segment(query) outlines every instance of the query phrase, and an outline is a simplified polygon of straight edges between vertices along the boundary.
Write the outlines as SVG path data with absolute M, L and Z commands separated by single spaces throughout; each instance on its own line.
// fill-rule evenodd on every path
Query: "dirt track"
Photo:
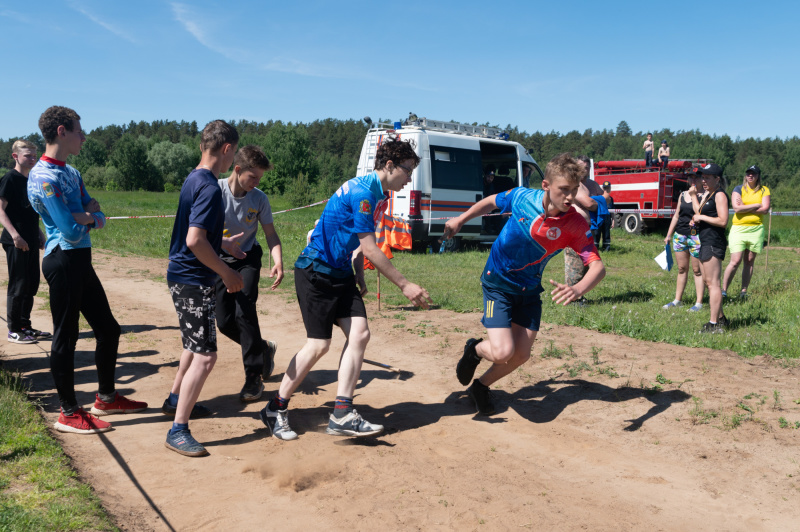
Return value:
M 650 343 L 568 327 L 543 326 L 531 361 L 503 382 L 497 393 L 499 413 L 491 418 L 478 418 L 453 372 L 465 339 L 483 334 L 477 316 L 446 311 L 406 312 L 406 321 L 395 319 L 396 310 L 380 313 L 370 304 L 372 340 L 366 357 L 408 370 L 404 378 L 365 364 L 355 403 L 368 420 L 387 425 L 386 435 L 365 441 L 324 435 L 327 415 L 332 407 L 341 335 L 292 400 L 290 422 L 301 438 L 291 443 L 271 439 L 256 414 L 277 387 L 287 362 L 305 340 L 297 303 L 286 303 L 285 297 L 263 292 L 259 303 L 264 334 L 279 343 L 275 372 L 262 401 L 245 406 L 236 399 L 244 378 L 238 346 L 221 337 L 219 359 L 200 400 L 215 411 L 214 417 L 191 422 L 192 433 L 211 450 L 208 457 L 192 460 L 165 449 L 163 441 L 171 422 L 159 413 L 176 371 L 180 345 L 177 321 L 166 286 L 149 278 L 165 273 L 166 261 L 113 256 L 95 251 L 95 265 L 123 330 L 117 376 L 119 391 L 150 403 L 148 412 L 127 416 L 109 416 L 115 430 L 99 436 L 56 435 L 123 530 L 450 530 L 575 530 L 796 530 L 800 528 L 800 430 L 779 429 L 778 417 L 800 422 L 800 370 L 765 359 L 743 360 L 733 353 Z M 54 422 L 58 412 L 46 356 L 47 343 L 36 346 L 4 345 L 5 367 L 21 369 L 45 401 L 47 421 Z M 92 337 L 84 330 L 78 344 L 76 375 L 79 402 L 90 405 L 96 392 Z M 539 354 L 550 342 L 573 347 L 576 358 L 540 359 Z M 747 414 L 740 401 L 755 410 L 754 418 L 728 430 L 733 414 Z M 702 398 L 702 409 L 720 414 L 701 425 L 692 396 Z M 49 311 L 35 310 L 34 326 L 51 330 Z M 574 367 L 582 361 L 591 368 L 572 378 L 564 365 Z M 672 381 L 653 393 L 658 373 Z M 616 379 L 596 371 L 609 365 L 620 375 Z M 598 365 L 592 360 L 591 347 L 601 348 Z M 773 390 L 781 392 L 780 408 L 775 409 Z M 0 276 L 7 276 L 3 257 Z

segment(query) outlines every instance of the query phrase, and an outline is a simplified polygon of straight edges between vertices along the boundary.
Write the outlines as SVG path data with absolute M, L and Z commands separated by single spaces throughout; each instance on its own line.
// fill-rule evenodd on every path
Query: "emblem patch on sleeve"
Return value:
M 371 214 L 372 211 L 370 201 L 368 200 L 363 200 L 360 202 L 359 209 L 359 213 L 364 214 Z
M 55 192 L 51 184 L 49 183 L 44 183 L 42 186 L 44 192 L 47 198 L 48 197 L 52 196 L 56 193 Z

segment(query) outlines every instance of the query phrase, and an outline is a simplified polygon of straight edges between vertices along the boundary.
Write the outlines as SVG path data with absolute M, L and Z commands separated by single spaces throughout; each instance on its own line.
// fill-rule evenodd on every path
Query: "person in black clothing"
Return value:
M 699 169 L 702 186 L 708 193 L 702 201 L 698 199 L 696 187 L 690 187 L 689 191 L 695 212 L 692 220 L 696 226 L 700 241 L 700 252 L 699 257 L 704 281 L 709 291 L 709 299 L 710 313 L 709 322 L 705 324 L 700 332 L 723 332 L 728 323 L 722 310 L 722 296 L 720 283 L 721 267 L 728 245 L 725 231 L 728 220 L 729 200 L 722 183 L 722 168 L 711 162 Z
M 36 161 L 37 146 L 26 140 L 17 140 L 12 147 L 12 156 L 15 161 L 15 168 L 6 173 L 0 182 L 0 223 L 4 228 L 0 240 L 6 253 L 9 276 L 7 291 L 7 311 L 8 341 L 15 343 L 30 344 L 42 339 L 52 338 L 50 333 L 33 329 L 30 318 L 35 294 L 38 290 L 40 282 L 39 250 L 44 248 L 45 238 L 39 227 L 39 215 L 31 206 L 27 193 L 28 176 Z
M 661 307 L 664 309 L 669 309 L 682 306 L 682 297 L 687 284 L 690 265 L 693 275 L 696 294 L 695 304 L 689 308 L 689 312 L 698 312 L 703 308 L 702 300 L 705 286 L 703 281 L 699 257 L 700 253 L 700 240 L 695 227 L 691 223 L 695 214 L 692 199 L 687 190 L 680 194 L 677 201 L 678 205 L 672 218 L 664 243 L 668 245 L 671 243 L 675 256 L 678 270 L 675 299 Z M 692 173 L 687 176 L 687 183 L 689 187 L 697 187 L 699 174 Z M 704 196 L 701 192 L 699 199 L 701 202 Z

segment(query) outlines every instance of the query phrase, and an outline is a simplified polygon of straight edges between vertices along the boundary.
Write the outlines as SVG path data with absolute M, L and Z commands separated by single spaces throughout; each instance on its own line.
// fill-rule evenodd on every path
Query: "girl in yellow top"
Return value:
M 735 212 L 729 236 L 729 244 L 731 255 L 730 261 L 724 273 L 722 292 L 724 296 L 740 264 L 744 258 L 742 276 L 740 298 L 747 297 L 747 291 L 754 269 L 754 262 L 757 255 L 763 248 L 765 232 L 762 220 L 763 214 L 770 210 L 771 198 L 769 189 L 761 184 L 760 167 L 753 165 L 746 170 L 745 177 L 742 185 L 736 187 L 732 194 L 732 207 Z

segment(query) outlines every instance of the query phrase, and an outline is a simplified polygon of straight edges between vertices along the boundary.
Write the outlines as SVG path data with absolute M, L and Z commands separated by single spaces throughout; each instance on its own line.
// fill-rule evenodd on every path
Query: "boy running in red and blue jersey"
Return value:
M 491 415 L 496 411 L 488 388 L 527 361 L 539 328 L 541 313 L 542 273 L 548 261 L 563 249 L 570 248 L 580 256 L 588 271 L 581 281 L 572 286 L 550 281 L 554 288 L 551 293 L 553 302 L 565 305 L 580 298 L 600 282 L 605 275 L 605 268 L 598 254 L 588 223 L 572 206 L 579 189 L 583 170 L 577 161 L 568 154 L 562 154 L 553 158 L 547 165 L 541 190 L 518 188 L 485 198 L 458 217 L 446 222 L 443 238 L 452 238 L 467 221 L 498 208 L 511 216 L 493 245 L 481 278 L 484 298 L 484 315 L 481 322 L 487 328 L 489 340 L 469 339 L 456 369 L 458 381 L 465 386 L 472 380 L 476 369 L 482 358 L 492 362 L 492 366 L 467 389 L 480 414 Z
M 90 230 L 103 228 L 106 220 L 98 202 L 87 194 L 80 172 L 65 163 L 68 156 L 78 154 L 85 139 L 80 122 L 80 117 L 73 109 L 53 105 L 40 116 L 39 126 L 46 144 L 45 153 L 29 174 L 27 192 L 31 204 L 41 217 L 47 232 L 42 269 L 49 286 L 50 304 L 54 327 L 50 357 L 50 366 L 61 406 L 61 412 L 55 427 L 58 431 L 85 434 L 104 432 L 111 429 L 111 425 L 95 416 L 120 413 L 133 413 L 145 410 L 148 403 L 130 400 L 115 391 L 115 371 L 121 330 L 111 311 L 104 289 L 92 266 Z M 95 362 L 98 376 L 98 392 L 90 414 L 78 405 L 74 385 L 74 355 L 79 332 L 79 314 L 86 318 L 96 338 Z

